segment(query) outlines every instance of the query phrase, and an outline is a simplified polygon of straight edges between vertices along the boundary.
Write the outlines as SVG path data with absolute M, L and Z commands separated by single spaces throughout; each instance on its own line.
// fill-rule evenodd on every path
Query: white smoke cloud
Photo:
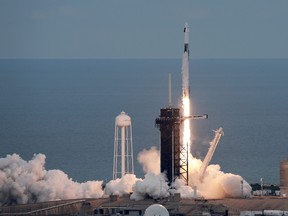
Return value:
M 180 193 L 180 194 L 182 198 L 193 198 L 202 197 L 202 195 L 197 189 L 195 194 L 194 188 L 184 184 L 186 183 L 181 179 L 176 179 L 175 182 L 172 183 L 172 185 L 175 189 L 174 193 Z
M 102 181 L 90 181 L 83 183 L 75 182 L 63 172 L 59 170 L 52 170 L 46 171 L 44 167 L 46 156 L 42 154 L 37 154 L 28 162 L 24 160 L 17 154 L 9 155 L 5 158 L 0 158 L 0 205 L 7 204 L 21 204 L 48 201 L 61 199 L 82 198 L 84 197 L 89 198 L 98 198 L 103 196 L 104 192 L 102 189 Z
M 132 188 L 136 181 L 138 181 L 138 180 L 134 174 L 127 174 L 122 177 L 123 178 L 117 178 L 119 179 L 112 180 L 108 183 L 107 183 L 105 188 L 107 196 L 108 195 L 117 195 L 121 196 L 124 194 L 128 194 L 132 192 Z
M 190 155 L 189 160 L 189 186 L 196 186 L 198 193 L 202 196 L 206 198 L 214 198 L 237 197 L 241 197 L 242 195 L 248 197 L 251 193 L 251 187 L 241 176 L 229 173 L 225 173 L 219 169 L 221 169 L 219 165 L 212 164 L 208 166 L 204 176 L 203 182 L 199 181 L 200 175 L 199 171 L 203 161 L 192 157 L 194 156 Z M 242 192 L 242 185 L 241 181 L 243 181 L 243 195 Z
M 155 146 L 147 150 L 145 149 L 139 153 L 138 158 L 139 163 L 143 166 L 143 171 L 146 173 L 144 179 L 138 179 L 134 174 L 127 174 L 120 179 L 112 180 L 106 184 L 105 193 L 102 188 L 103 181 L 90 181 L 83 183 L 74 182 L 67 174 L 60 170 L 47 170 L 44 168 L 46 156 L 42 154 L 35 154 L 31 161 L 26 161 L 16 154 L 6 156 L 6 158 L 0 158 L 0 205 L 15 204 L 21 204 L 48 201 L 63 199 L 86 198 L 99 198 L 108 195 L 119 195 L 128 194 L 132 192 L 131 199 L 136 200 L 140 200 L 149 197 L 156 199 L 167 197 L 174 192 L 180 193 L 182 198 L 193 198 L 197 197 L 216 198 L 250 196 L 251 192 L 251 187 L 241 176 L 229 173 L 224 173 L 218 164 L 213 164 L 208 166 L 202 181 L 200 181 L 200 168 L 202 164 L 202 160 L 194 158 L 190 153 L 189 160 L 189 186 L 185 185 L 182 180 L 177 179 L 172 185 L 175 189 L 171 190 L 167 182 L 165 174 L 160 172 L 160 153 Z M 196 186 L 197 190 L 193 190 Z
M 175 188 L 175 193 L 180 193 L 182 198 L 194 198 L 198 197 L 213 198 L 238 197 L 244 196 L 248 198 L 251 194 L 251 187 L 241 176 L 229 173 L 224 173 L 221 169 L 220 165 L 216 164 L 212 164 L 208 166 L 204 175 L 203 181 L 200 181 L 200 169 L 202 165 L 202 160 L 194 158 L 191 153 L 189 156 L 189 187 L 182 180 L 178 179 L 171 185 Z M 147 173 L 144 180 L 137 181 L 133 188 L 133 193 L 131 198 L 137 200 L 144 199 L 146 195 L 153 197 L 152 191 L 156 192 L 155 193 L 155 197 L 160 198 L 164 198 L 169 192 L 169 187 L 164 187 L 161 189 L 166 191 L 161 196 L 157 196 L 156 195 L 161 193 L 156 191 L 157 189 L 149 185 L 155 185 L 159 187 L 159 181 L 165 181 L 165 176 L 164 174 L 159 175 L 160 171 L 160 151 L 156 147 L 152 147 L 148 150 L 145 149 L 139 153 L 138 158 L 139 163 L 143 166 L 143 171 Z M 164 184 L 168 186 L 167 182 Z M 160 175 L 164 178 L 161 179 Z
M 138 155 L 138 161 L 143 168 L 144 173 L 146 173 L 144 179 L 138 179 L 134 185 L 133 188 L 133 192 L 131 196 L 131 199 L 136 200 L 141 200 L 145 198 L 146 197 L 151 197 L 155 199 L 162 198 L 169 196 L 169 191 L 168 193 L 169 187 L 166 178 L 165 174 L 161 174 L 160 171 L 160 151 L 155 147 L 151 147 L 151 148 L 147 150 L 147 149 L 142 150 Z
M 148 172 L 156 174 L 159 174 L 160 172 L 160 151 L 154 146 L 147 150 L 145 149 L 141 151 L 138 155 L 138 161 L 143 168 L 144 173 L 148 173 Z
M 153 199 L 157 199 L 167 197 L 169 196 L 169 191 L 168 193 L 169 187 L 167 181 L 166 183 L 166 178 L 164 174 L 157 174 L 159 175 L 149 172 L 148 172 L 143 180 L 141 179 L 137 181 L 133 187 L 133 192 L 131 196 L 131 199 L 136 200 L 136 201 L 141 200 L 148 196 L 148 197 L 152 197 Z

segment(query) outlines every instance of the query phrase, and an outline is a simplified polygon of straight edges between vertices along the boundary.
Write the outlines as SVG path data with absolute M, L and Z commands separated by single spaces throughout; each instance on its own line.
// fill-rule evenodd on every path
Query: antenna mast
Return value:
M 173 88 L 170 86 L 172 85 L 171 82 L 172 77 L 171 79 L 171 73 L 169 73 L 168 88 L 169 98 L 168 103 L 168 107 L 171 108 L 172 108 L 172 92 L 171 88 Z

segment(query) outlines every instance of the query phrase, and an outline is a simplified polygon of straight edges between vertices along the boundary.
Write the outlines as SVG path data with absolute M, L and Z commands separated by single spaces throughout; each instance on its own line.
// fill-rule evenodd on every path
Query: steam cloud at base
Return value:
M 117 195 L 121 196 L 124 194 L 128 194 L 132 192 L 132 188 L 136 181 L 138 181 L 138 180 L 134 174 L 127 174 L 120 178 L 116 179 L 111 181 L 107 183 L 105 188 L 107 196 L 108 195 Z
M 131 199 L 136 200 L 141 200 L 146 197 L 150 197 L 156 199 L 168 197 L 171 192 L 180 193 L 182 198 L 191 198 L 195 197 L 216 198 L 233 197 L 250 196 L 251 187 L 241 176 L 221 171 L 219 165 L 208 165 L 204 178 L 202 182 L 199 179 L 200 175 L 199 171 L 202 164 L 201 160 L 194 158 L 190 153 L 189 164 L 189 186 L 185 185 L 181 179 L 177 179 L 172 185 L 175 189 L 171 190 L 166 180 L 165 173 L 160 173 L 160 153 L 155 146 L 149 149 L 141 151 L 138 156 L 138 162 L 142 165 L 145 175 L 143 180 L 132 174 L 128 174 L 119 179 L 113 180 L 107 183 L 104 191 L 102 187 L 104 181 L 88 181 L 84 183 L 79 183 L 74 181 L 66 174 L 60 170 L 47 170 L 44 168 L 46 156 L 42 154 L 35 154 L 31 161 L 26 161 L 16 154 L 6 156 L 6 158 L 0 158 L 0 205 L 21 204 L 56 200 L 82 198 L 98 198 L 113 194 L 122 196 L 124 194 L 132 193 Z M 197 186 L 197 195 L 193 188 L 191 188 Z
M 189 156 L 189 186 L 185 185 L 185 184 L 181 179 L 177 179 L 172 185 L 175 189 L 175 193 L 180 193 L 182 198 L 193 198 L 197 197 L 214 198 L 237 197 L 243 197 L 241 196 L 249 197 L 251 194 L 251 187 L 241 176 L 229 173 L 225 173 L 220 170 L 220 165 L 216 165 L 212 164 L 207 167 L 204 178 L 203 182 L 200 181 L 200 168 L 202 164 L 202 160 L 194 158 L 191 153 Z M 156 154 L 157 150 L 156 147 L 152 147 L 152 148 L 148 150 L 144 150 L 139 153 L 138 159 L 144 157 L 148 159 L 150 155 L 158 155 L 157 162 L 152 167 L 149 160 L 143 160 L 141 164 L 147 173 L 144 178 L 152 177 L 149 174 L 151 169 L 157 178 L 154 178 L 153 184 L 151 180 L 151 186 L 147 191 L 153 191 L 153 185 L 161 185 L 159 182 L 163 181 L 163 174 L 159 172 L 155 174 L 155 167 L 160 167 L 160 153 Z M 134 198 L 133 194 L 137 191 L 138 187 L 137 182 L 136 183 L 131 198 Z M 193 187 L 197 186 L 197 191 L 196 195 Z M 162 198 L 166 197 L 166 195 L 163 195 Z M 148 192 L 147 195 L 152 196 Z M 167 191 L 168 193 L 169 188 L 168 186 Z M 155 157 L 153 161 L 156 161 Z M 146 185 L 146 187 L 150 186 L 150 185 Z M 146 165 L 145 161 L 147 161 Z
M 44 168 L 46 156 L 42 154 L 34 155 L 33 159 L 28 162 L 24 160 L 17 154 L 9 155 L 5 158 L 0 158 L 0 205 L 21 204 L 65 199 L 84 198 L 82 197 L 93 198 L 91 197 L 99 198 L 104 195 L 102 188 L 102 181 L 89 181 L 82 183 L 75 182 L 70 178 L 62 170 L 46 170 Z
M 148 172 L 143 180 L 138 180 L 133 187 L 133 192 L 131 196 L 131 199 L 138 201 L 139 200 L 143 200 L 146 196 L 151 197 L 154 199 L 164 198 L 169 196 L 169 189 L 168 182 L 164 181 L 166 180 L 164 174 L 157 174 L 159 175 L 149 172 Z
M 221 171 L 219 165 L 212 164 L 208 166 L 205 175 L 203 182 L 199 181 L 199 170 L 202 164 L 201 160 L 194 158 L 190 154 L 189 163 L 190 163 L 189 168 L 189 185 L 197 186 L 197 190 L 201 193 L 197 196 L 202 196 L 206 198 L 215 198 L 236 197 L 240 197 L 244 196 L 246 197 L 250 196 L 251 192 L 251 187 L 241 176 L 230 173 L 225 173 Z M 241 193 L 243 188 L 243 194 Z M 243 186 L 242 184 L 241 180 L 243 182 Z

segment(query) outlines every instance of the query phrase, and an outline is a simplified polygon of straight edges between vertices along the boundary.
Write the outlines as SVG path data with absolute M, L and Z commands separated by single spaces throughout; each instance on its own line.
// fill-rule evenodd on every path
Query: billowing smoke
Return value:
M 144 173 L 146 173 L 150 172 L 156 174 L 160 174 L 160 154 L 159 149 L 158 151 L 156 147 L 152 147 L 148 150 L 144 149 L 138 155 L 138 162 L 142 165 Z
M 191 153 L 189 156 L 189 186 L 185 185 L 184 181 L 178 178 L 172 185 L 176 193 L 180 193 L 182 198 L 194 198 L 198 197 L 213 198 L 217 198 L 250 196 L 251 192 L 251 187 L 241 176 L 229 173 L 225 173 L 221 170 L 219 165 L 212 164 L 208 166 L 204 175 L 203 181 L 200 181 L 200 169 L 202 165 L 202 160 L 194 158 Z M 138 158 L 139 163 L 143 166 L 143 170 L 146 174 L 144 180 L 138 180 L 134 186 L 131 198 L 136 200 L 143 199 L 147 196 L 159 198 L 167 196 L 169 189 L 168 185 L 163 183 L 165 180 L 165 175 L 160 173 L 160 153 L 155 146 L 146 151 L 146 149 L 139 153 Z M 160 192 L 159 190 L 161 184 L 161 190 L 166 190 L 166 192 Z
M 180 193 L 182 198 L 193 198 L 197 197 L 216 198 L 250 196 L 251 187 L 241 176 L 221 171 L 219 165 L 209 165 L 205 173 L 202 181 L 200 181 L 200 168 L 202 164 L 201 160 L 194 158 L 190 153 L 189 164 L 189 186 L 185 185 L 181 179 L 177 179 L 172 185 L 174 189 L 169 188 L 166 178 L 165 173 L 160 173 L 160 153 L 155 146 L 149 149 L 141 151 L 138 156 L 138 161 L 142 165 L 145 175 L 143 180 L 132 174 L 127 174 L 121 178 L 111 181 L 106 184 L 105 193 L 102 188 L 103 181 L 90 181 L 83 183 L 75 182 L 70 178 L 62 170 L 45 170 L 45 155 L 41 154 L 37 154 L 29 161 L 25 161 L 18 154 L 9 155 L 5 158 L 0 158 L 0 205 L 21 204 L 48 201 L 65 199 L 84 198 L 99 198 L 108 195 L 120 195 L 132 193 L 131 199 L 140 200 L 146 197 L 150 197 L 155 199 L 167 197 L 171 193 Z
M 164 198 L 169 196 L 169 187 L 164 174 L 157 174 L 159 175 L 149 172 L 148 172 L 143 180 L 138 180 L 133 187 L 133 192 L 131 196 L 131 199 L 133 199 L 137 201 L 140 200 L 144 199 L 146 197 L 151 197 L 155 199 Z
M 203 181 L 200 181 L 200 173 L 199 173 L 202 162 L 201 160 L 194 158 L 190 153 L 189 164 L 189 185 L 192 186 L 197 187 L 197 196 L 202 196 L 206 198 L 216 198 L 235 197 L 250 196 L 251 192 L 251 187 L 241 176 L 229 173 L 225 173 L 220 170 L 220 166 L 212 164 L 208 166 L 206 171 L 204 177 Z M 193 195 L 190 197 L 194 197 L 194 193 L 190 195 Z
M 105 188 L 107 196 L 108 195 L 117 195 L 121 196 L 124 194 L 128 194 L 132 192 L 132 188 L 136 181 L 138 181 L 138 180 L 134 174 L 127 174 L 122 177 L 123 178 L 117 178 L 119 179 L 112 180 L 108 183 L 107 183 Z
M 9 155 L 5 158 L 0 158 L 0 205 L 19 204 L 65 199 L 81 198 L 85 197 L 90 198 L 98 198 L 103 196 L 104 192 L 102 189 L 102 181 L 89 181 L 85 183 L 78 183 L 73 181 L 63 172 L 59 170 L 50 170 L 48 171 L 44 168 L 46 156 L 42 154 L 34 155 L 33 159 L 28 162 L 24 160 L 17 154 Z
M 178 179 L 171 185 L 176 189 L 172 192 L 180 193 L 182 198 L 194 198 L 198 197 L 213 198 L 235 197 L 250 196 L 251 192 L 251 187 L 241 176 L 221 171 L 219 165 L 210 165 L 208 166 L 204 176 L 203 181 L 200 181 L 200 169 L 202 164 L 202 160 L 194 158 L 191 153 L 189 156 L 189 186 L 185 185 L 184 180 Z M 131 199 L 139 200 L 147 197 L 151 197 L 157 199 L 167 197 L 171 191 L 166 181 L 165 175 L 164 173 L 160 174 L 160 153 L 155 146 L 148 150 L 144 149 L 138 156 L 138 160 L 146 174 L 144 180 L 140 179 L 133 185 L 133 194 L 131 195 Z
M 195 190 L 194 191 L 195 187 L 193 188 L 187 185 L 185 185 L 185 182 L 181 179 L 176 179 L 174 183 L 172 184 L 175 189 L 174 193 L 180 193 L 182 198 L 195 198 L 202 197 L 202 195 L 199 191 Z
M 135 175 L 127 174 L 122 177 L 115 180 L 111 180 L 110 182 L 106 184 L 105 190 L 107 195 L 118 195 L 122 196 L 123 194 L 127 194 L 133 192 L 130 199 L 139 200 L 143 199 L 146 197 L 158 198 L 162 197 L 166 197 L 169 195 L 168 191 L 169 187 L 166 181 L 165 176 L 166 175 L 160 174 L 160 154 L 159 149 L 158 151 L 156 147 L 152 147 L 148 150 L 144 149 L 138 155 L 138 162 L 142 165 L 145 175 L 144 179 L 137 179 Z
M 151 197 L 155 199 L 163 198 L 169 196 L 169 188 L 167 180 L 165 174 L 161 174 L 160 171 L 160 154 L 159 149 L 158 151 L 156 147 L 151 147 L 151 148 L 147 150 L 145 149 L 141 151 L 138 155 L 138 162 L 142 165 L 145 175 L 144 180 L 140 179 L 134 184 L 133 188 L 133 192 L 131 196 L 131 199 L 137 200 L 141 200 L 145 198 L 146 197 Z
M 131 198 L 137 200 L 143 199 L 147 196 L 155 198 L 163 198 L 168 196 L 169 192 L 180 193 L 182 198 L 195 198 L 199 197 L 212 198 L 239 197 L 249 197 L 251 193 L 251 187 L 241 176 L 229 173 L 225 173 L 221 171 L 219 165 L 212 164 L 208 166 L 204 176 L 203 181 L 200 181 L 200 168 L 202 164 L 202 160 L 194 158 L 190 153 L 189 158 L 189 186 L 185 185 L 184 181 L 178 178 L 172 185 L 175 189 L 174 191 L 170 190 L 168 185 L 165 181 L 165 175 L 163 174 L 149 172 L 149 168 L 144 180 L 138 180 L 133 187 L 133 193 Z M 154 156 L 156 151 L 160 152 L 154 147 L 149 150 L 143 150 L 140 154 L 144 153 L 148 159 L 149 157 L 149 153 Z M 158 163 L 156 164 L 160 164 L 160 157 L 157 157 Z M 149 166 L 144 163 L 143 168 Z

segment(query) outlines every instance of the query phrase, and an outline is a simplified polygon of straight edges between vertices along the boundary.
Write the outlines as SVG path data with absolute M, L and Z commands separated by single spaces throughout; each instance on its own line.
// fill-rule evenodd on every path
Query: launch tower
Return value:
M 160 116 L 155 121 L 155 126 L 160 129 L 161 137 L 161 165 L 161 173 L 165 171 L 167 179 L 171 183 L 175 177 L 180 177 L 180 108 L 174 108 L 170 107 L 168 108 L 164 108 L 160 110 Z
M 183 179 L 188 183 L 188 171 L 186 167 L 188 167 L 188 161 L 183 161 L 182 155 L 184 150 L 185 151 L 180 143 L 180 127 L 182 122 L 180 114 L 180 109 L 172 107 L 171 81 L 171 74 L 169 74 L 169 86 L 168 90 L 169 94 L 169 99 L 168 108 L 162 108 L 160 111 L 160 116 L 155 121 L 155 125 L 160 131 L 161 148 L 160 161 L 161 165 L 160 170 L 161 168 L 161 173 L 166 173 L 167 180 L 171 183 L 177 178 Z

